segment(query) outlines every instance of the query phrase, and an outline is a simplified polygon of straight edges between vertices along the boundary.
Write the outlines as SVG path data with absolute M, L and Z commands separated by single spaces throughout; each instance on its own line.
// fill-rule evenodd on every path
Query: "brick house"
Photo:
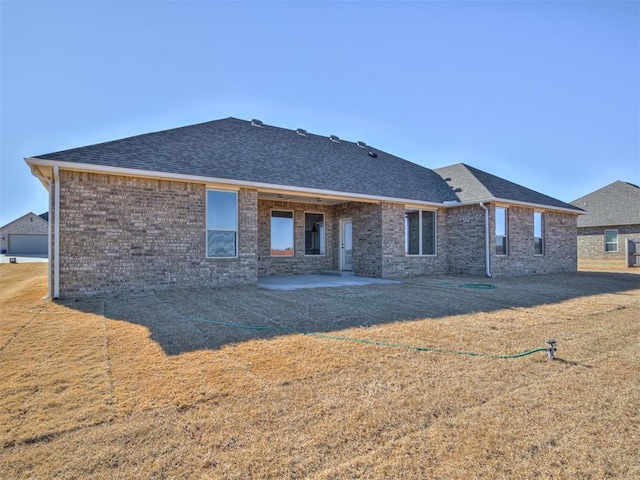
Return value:
M 252 284 L 261 276 L 347 270 L 356 275 L 389 278 L 420 274 L 524 275 L 576 271 L 576 219 L 581 209 L 463 164 L 436 170 L 430 170 L 365 144 L 267 125 L 259 121 L 228 118 L 24 159 L 50 192 L 51 232 L 51 295 L 55 298 L 71 298 L 114 291 Z
M 630 183 L 621 181 L 617 181 L 575 200 L 571 204 L 586 211 L 585 215 L 580 216 L 577 223 L 578 231 L 578 260 L 583 261 L 603 261 L 614 266 L 638 266 L 640 258 L 633 258 L 633 253 L 640 253 L 635 247 L 636 243 L 640 244 L 640 187 Z
M 46 255 L 48 252 L 48 213 L 37 215 L 32 212 L 29 212 L 21 217 L 1 227 L 0 228 L 0 253 L 11 255 Z

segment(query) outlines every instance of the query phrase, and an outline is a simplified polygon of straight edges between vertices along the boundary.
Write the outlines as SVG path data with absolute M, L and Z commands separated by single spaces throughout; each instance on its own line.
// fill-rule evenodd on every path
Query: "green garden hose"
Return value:
M 312 336 L 332 340 L 354 342 L 384 347 L 399 348 L 437 353 L 484 357 L 502 359 L 509 359 L 523 357 L 538 352 L 546 352 L 548 349 L 543 347 L 515 354 L 494 354 L 459 351 L 430 347 L 401 344 L 349 337 L 343 337 L 313 332 L 296 331 L 277 327 L 263 326 L 257 326 L 192 317 L 183 317 L 184 320 L 198 322 L 202 322 L 229 327 L 248 330 L 277 332 L 285 334 L 296 334 Z
M 477 283 L 468 283 L 458 284 L 450 282 L 444 282 L 439 284 L 441 285 L 439 286 L 450 287 L 472 288 L 475 289 L 485 289 L 487 290 L 492 289 L 496 289 L 496 286 L 491 284 Z
M 488 284 L 465 283 L 465 284 L 458 285 L 463 288 L 488 289 L 493 289 L 497 288 L 494 285 Z

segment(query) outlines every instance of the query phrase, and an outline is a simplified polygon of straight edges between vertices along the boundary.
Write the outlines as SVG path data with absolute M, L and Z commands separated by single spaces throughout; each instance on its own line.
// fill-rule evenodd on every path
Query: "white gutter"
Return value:
M 486 207 L 482 201 L 478 204 L 484 209 L 485 213 L 485 256 L 486 276 L 491 279 L 492 275 L 490 265 L 490 243 L 489 220 L 489 211 L 487 207 Z
M 259 182 L 222 178 L 161 172 L 155 171 L 95 165 L 72 162 L 45 160 L 31 157 L 24 160 L 31 166 L 58 167 L 65 170 L 90 172 L 150 178 L 177 181 L 195 182 L 204 184 L 213 183 L 223 184 L 241 187 L 245 187 L 282 192 L 302 193 L 321 198 L 342 198 L 355 201 L 359 200 L 368 200 L 374 202 L 385 202 L 423 205 L 442 208 L 443 204 L 439 202 L 432 202 L 401 198 L 379 196 L 349 192 L 343 192 L 303 187 L 296 187 Z
M 50 168 L 55 166 L 67 170 L 151 178 L 157 179 L 203 183 L 215 183 L 243 187 L 307 194 L 311 196 L 331 198 L 342 198 L 355 201 L 359 199 L 375 202 L 387 202 L 429 206 L 442 208 L 457 207 L 483 203 L 498 202 L 513 205 L 523 206 L 577 214 L 587 213 L 575 209 L 496 198 L 490 198 L 465 202 L 450 201 L 442 202 L 430 202 L 411 199 L 381 196 L 303 187 L 299 187 L 233 179 L 162 172 L 149 170 L 135 169 L 53 160 L 48 160 L 31 157 L 24 159 L 32 169 L 36 166 L 42 166 Z
M 480 200 L 476 200 L 463 202 L 451 201 L 446 201 L 439 205 L 446 207 L 456 207 L 476 205 L 484 203 L 501 203 L 506 205 L 521 206 L 546 210 L 547 211 L 557 211 L 579 215 L 585 215 L 587 212 L 578 208 L 574 209 L 559 207 L 543 204 L 539 204 L 506 199 L 492 197 Z
M 488 200 L 483 200 L 483 202 L 489 202 L 504 203 L 504 204 L 521 206 L 538 208 L 540 209 L 558 211 L 580 215 L 586 214 L 587 212 L 581 209 L 576 208 L 574 209 L 562 207 L 558 207 L 544 204 L 539 204 L 506 199 L 496 198 Z
M 54 268 L 53 295 L 53 299 L 59 299 L 59 294 L 60 276 L 59 267 L 60 263 L 59 259 L 60 255 L 59 235 L 60 229 L 60 220 L 59 222 L 60 215 L 59 211 L 60 207 L 60 189 L 59 170 L 57 165 L 54 165 L 53 169 L 54 185 L 55 190 L 54 195 L 54 209 L 55 213 L 54 217 L 55 225 L 54 231 L 55 231 L 54 247 L 55 251 L 54 256 Z
M 62 161 L 40 159 L 35 157 L 23 158 L 33 171 L 35 166 L 42 166 L 50 168 L 55 166 L 67 170 L 151 178 L 175 181 L 182 181 L 202 183 L 216 183 L 228 185 L 306 194 L 313 196 L 331 198 L 343 198 L 351 200 L 366 200 L 374 202 L 387 202 L 429 206 L 443 208 L 456 207 L 496 202 L 515 205 L 569 213 L 580 215 L 588 213 L 576 207 L 575 209 L 512 200 L 492 197 L 486 199 L 463 202 L 453 201 L 438 202 L 418 201 L 420 200 L 335 191 L 313 188 L 299 187 L 233 179 L 192 175 L 146 170 Z

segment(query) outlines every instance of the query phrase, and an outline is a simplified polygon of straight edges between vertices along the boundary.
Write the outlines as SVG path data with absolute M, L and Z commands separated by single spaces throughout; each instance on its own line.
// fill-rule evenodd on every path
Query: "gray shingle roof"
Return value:
M 433 171 L 375 148 L 349 141 L 332 141 L 329 137 L 277 127 L 261 124 L 255 127 L 252 122 L 231 118 L 223 119 L 37 156 L 32 158 L 108 167 L 245 182 L 253 182 L 285 187 L 316 189 L 339 193 L 358 194 L 436 203 L 485 201 L 496 198 L 557 207 L 579 211 L 573 206 L 461 163 Z
M 257 182 L 275 185 L 318 189 L 347 193 L 407 199 L 440 203 L 446 200 L 455 200 L 455 196 L 435 172 L 372 147 L 363 148 L 350 141 L 333 142 L 327 137 L 308 133 L 304 137 L 292 130 L 271 126 L 255 127 L 250 121 L 229 118 L 152 133 L 59 152 L 36 156 L 35 158 L 143 170 L 166 173 L 192 175 L 213 178 Z
M 444 179 L 461 202 L 472 202 L 487 201 L 493 199 L 499 199 L 574 210 L 579 214 L 581 210 L 572 205 L 488 173 L 462 163 L 436 169 L 434 170 Z
M 631 183 L 619 181 L 613 183 L 577 199 L 570 203 L 587 211 L 587 214 L 578 218 L 578 227 L 605 226 L 640 224 L 640 187 Z
M 4 225 L 0 226 L 0 230 L 4 229 L 9 226 L 21 220 L 30 216 L 38 217 L 48 222 L 48 212 L 47 214 L 47 218 L 43 217 L 44 214 L 40 215 L 36 215 L 32 212 L 28 212 L 30 213 L 25 214 L 18 218 L 11 221 Z

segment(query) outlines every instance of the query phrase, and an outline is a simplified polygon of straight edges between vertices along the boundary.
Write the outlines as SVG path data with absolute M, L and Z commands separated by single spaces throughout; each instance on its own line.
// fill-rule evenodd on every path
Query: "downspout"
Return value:
M 60 199 L 59 176 L 59 170 L 57 164 L 53 168 L 54 186 L 55 190 L 54 195 L 54 208 L 55 212 L 54 219 L 55 223 L 54 228 L 54 252 L 54 269 L 53 296 L 54 300 L 59 298 L 59 288 L 60 282 L 59 267 L 60 263 L 59 258 L 60 249 L 59 240 L 60 224 L 59 217 Z
M 49 298 L 53 298 L 53 276 L 51 275 L 52 255 L 52 247 L 51 249 L 52 241 L 52 237 L 51 204 L 51 198 L 49 198 L 49 205 L 48 228 L 48 253 L 49 283 L 48 294 Z M 52 184 L 52 180 L 47 178 L 46 181 L 48 185 L 48 191 L 51 192 Z
M 51 241 L 52 243 L 52 232 L 51 197 L 49 197 L 49 205 L 48 212 L 49 210 L 48 225 L 48 266 L 49 270 L 48 281 L 48 297 L 44 298 L 49 298 L 53 297 L 53 279 L 51 274 L 52 256 Z M 44 176 L 40 173 L 36 167 L 31 166 L 31 171 L 33 175 L 39 179 L 42 183 L 46 185 L 47 190 L 50 194 L 52 186 L 52 180 Z
M 485 213 L 485 253 L 486 275 L 490 279 L 492 276 L 490 262 L 490 242 L 489 219 L 489 209 L 485 206 L 483 202 L 480 202 L 480 206 L 484 209 Z

